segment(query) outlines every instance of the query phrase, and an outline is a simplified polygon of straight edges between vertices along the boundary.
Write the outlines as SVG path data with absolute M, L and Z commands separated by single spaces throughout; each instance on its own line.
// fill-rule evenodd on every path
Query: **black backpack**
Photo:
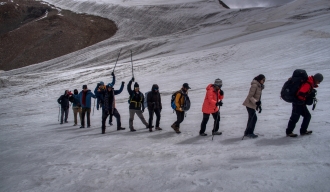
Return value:
M 293 73 L 292 77 L 287 80 L 284 84 L 281 91 L 281 98 L 285 101 L 289 103 L 292 103 L 298 100 L 296 95 L 302 84 L 307 81 L 308 77 L 308 76 L 305 70 L 301 69 L 296 69 Z

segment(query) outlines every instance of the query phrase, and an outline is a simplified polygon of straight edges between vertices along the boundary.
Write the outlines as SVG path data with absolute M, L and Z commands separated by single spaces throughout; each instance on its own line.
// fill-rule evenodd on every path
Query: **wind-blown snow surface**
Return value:
M 279 7 L 241 10 L 224 10 L 213 1 L 178 1 L 174 4 L 145 6 L 113 5 L 104 0 L 99 3 L 89 1 L 47 0 L 59 7 L 115 19 L 120 27 L 115 37 L 71 54 L 32 66 L 1 73 L 0 138 L 0 191 L 252 191 L 328 191 L 330 184 L 329 99 L 330 77 L 330 26 L 329 1 L 298 0 Z M 80 89 L 84 83 L 92 90 L 100 80 L 108 82 L 120 47 L 123 52 L 116 69 L 117 82 L 114 88 L 118 89 L 121 81 L 128 83 L 131 77 L 129 49 L 134 51 L 134 75 L 143 92 L 148 91 L 154 83 L 158 84 L 162 93 L 163 107 L 161 123 L 162 131 L 149 133 L 136 116 L 134 124 L 138 132 L 116 131 L 115 126 L 108 126 L 105 135 L 101 134 L 101 111 L 94 110 L 91 129 L 74 127 L 71 109 L 68 124 L 60 125 L 58 121 L 58 107 L 56 100 L 67 89 Z M 313 135 L 295 138 L 285 137 L 285 129 L 291 113 L 291 106 L 280 99 L 279 94 L 282 85 L 297 67 L 306 69 L 310 75 L 320 72 L 325 76 L 318 90 L 319 102 L 315 111 L 311 110 L 312 118 L 310 125 Z M 201 108 L 206 86 L 217 78 L 222 78 L 225 97 L 221 113 L 220 129 L 224 134 L 211 140 L 211 136 L 201 138 L 198 134 L 202 116 Z M 259 114 L 255 132 L 260 135 L 258 139 L 241 139 L 247 120 L 247 111 L 242 105 L 254 76 L 262 73 L 267 77 L 262 97 L 263 111 Z M 170 127 L 176 118 L 169 106 L 170 94 L 179 89 L 185 81 L 192 87 L 189 93 L 193 105 L 181 126 L 182 133 L 178 136 Z M 117 105 L 124 127 L 128 128 L 128 94 L 125 87 L 124 91 L 116 97 Z M 206 132 L 210 135 L 213 123 L 210 117 Z M 300 120 L 294 132 L 299 133 Z M 119 20 L 130 14 L 132 18 Z M 166 31 L 162 24 L 171 26 Z M 159 15 L 153 15 L 157 9 Z M 137 32 L 141 38 L 136 38 Z

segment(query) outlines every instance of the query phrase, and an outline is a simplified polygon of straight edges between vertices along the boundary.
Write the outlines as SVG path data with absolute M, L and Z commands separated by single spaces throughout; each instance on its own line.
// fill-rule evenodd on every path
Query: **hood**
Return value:
M 309 76 L 307 80 L 307 82 L 313 86 L 315 88 L 319 87 L 317 86 L 319 85 L 315 85 L 313 76 Z
M 209 84 L 206 88 L 207 91 L 211 89 L 214 90 L 214 88 L 213 84 Z

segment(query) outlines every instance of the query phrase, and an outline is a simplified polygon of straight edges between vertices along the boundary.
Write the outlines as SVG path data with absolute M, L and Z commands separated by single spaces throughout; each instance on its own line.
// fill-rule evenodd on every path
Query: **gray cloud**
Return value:
M 221 0 L 225 3 L 231 8 L 242 8 L 259 7 L 267 7 L 281 5 L 288 3 L 294 0 Z

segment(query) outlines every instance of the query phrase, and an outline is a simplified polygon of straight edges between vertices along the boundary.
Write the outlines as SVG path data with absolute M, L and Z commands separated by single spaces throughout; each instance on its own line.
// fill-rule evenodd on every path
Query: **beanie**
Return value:
M 111 87 L 112 89 L 113 85 L 112 82 L 111 84 L 110 82 L 107 86 L 107 87 Z
M 83 85 L 82 88 L 83 89 L 87 89 L 87 85 Z
M 74 89 L 74 94 L 77 95 L 78 95 L 78 90 L 76 89 Z
M 222 80 L 218 78 L 217 78 L 214 83 L 215 86 L 221 87 L 222 85 Z
M 139 84 L 136 82 L 135 81 L 134 88 L 136 87 L 139 87 Z
M 104 82 L 102 81 L 98 84 L 100 85 L 104 85 Z
M 317 73 L 313 76 L 314 78 L 314 80 L 321 82 L 323 81 L 323 75 L 319 73 Z

